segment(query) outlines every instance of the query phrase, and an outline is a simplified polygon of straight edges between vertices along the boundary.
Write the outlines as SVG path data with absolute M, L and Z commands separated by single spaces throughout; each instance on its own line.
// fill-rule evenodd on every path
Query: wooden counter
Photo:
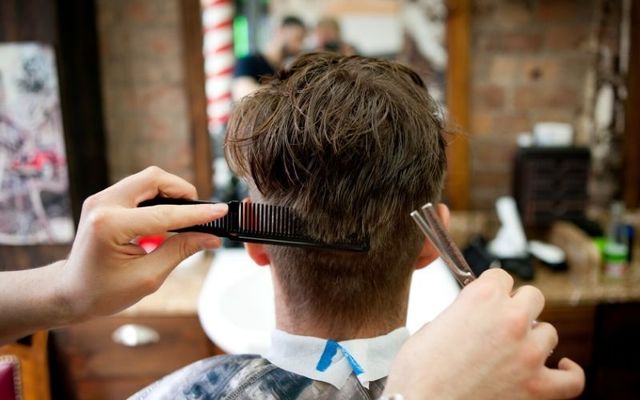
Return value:
M 640 263 L 635 263 L 627 272 L 626 276 L 622 279 L 617 281 L 606 281 L 598 271 L 593 271 L 587 276 L 578 277 L 570 271 L 561 271 L 555 272 L 541 265 L 536 265 L 536 275 L 534 280 L 525 282 L 517 279 L 517 285 L 529 284 L 539 288 L 545 296 L 547 306 L 584 305 L 589 305 L 611 303 L 640 302 Z

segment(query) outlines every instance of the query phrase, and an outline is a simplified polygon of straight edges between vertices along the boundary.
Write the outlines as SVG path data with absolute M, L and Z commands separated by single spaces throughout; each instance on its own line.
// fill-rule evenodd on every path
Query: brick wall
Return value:
M 585 81 L 588 68 L 594 68 L 594 56 L 588 45 L 592 30 L 596 29 L 596 0 L 472 0 L 471 32 L 471 124 L 470 128 L 471 180 L 471 204 L 473 208 L 491 208 L 497 196 L 510 194 L 512 157 L 517 136 L 521 132 L 530 131 L 534 123 L 541 121 L 571 122 L 576 127 L 584 101 Z
M 194 176 L 193 161 L 185 87 L 182 34 L 179 0 L 97 0 L 98 30 L 105 118 L 110 179 L 114 181 L 153 164 L 157 165 L 192 181 Z

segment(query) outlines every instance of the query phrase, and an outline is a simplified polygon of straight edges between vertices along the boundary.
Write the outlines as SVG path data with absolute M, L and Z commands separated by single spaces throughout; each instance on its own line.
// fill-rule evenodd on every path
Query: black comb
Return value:
M 228 238 L 235 241 L 287 246 L 320 248 L 358 252 L 365 252 L 369 250 L 368 242 L 355 240 L 350 242 L 330 243 L 321 242 L 312 238 L 307 234 L 304 222 L 289 208 L 258 203 L 248 203 L 231 200 L 228 204 L 228 214 L 222 218 L 203 224 L 180 229 L 174 232 L 200 232 Z M 138 206 L 143 207 L 159 205 L 174 205 L 215 204 L 210 202 L 194 200 L 157 197 L 153 199 L 141 202 Z

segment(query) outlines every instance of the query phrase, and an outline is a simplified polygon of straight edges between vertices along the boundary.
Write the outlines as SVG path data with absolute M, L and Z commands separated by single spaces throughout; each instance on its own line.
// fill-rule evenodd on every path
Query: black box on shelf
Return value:
M 562 219 L 574 220 L 583 218 L 588 200 L 587 186 L 590 169 L 590 149 L 583 147 L 523 147 L 516 152 L 513 179 L 513 192 L 525 227 L 542 228 L 549 227 L 554 221 Z

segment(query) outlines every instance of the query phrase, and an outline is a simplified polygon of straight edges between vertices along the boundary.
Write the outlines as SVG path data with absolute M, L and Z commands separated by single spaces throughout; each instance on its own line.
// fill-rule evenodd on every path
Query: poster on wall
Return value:
M 66 243 L 72 240 L 74 232 L 70 203 L 69 189 L 56 65 L 54 51 L 50 46 L 37 43 L 0 43 L 0 244 L 19 245 L 50 243 Z

